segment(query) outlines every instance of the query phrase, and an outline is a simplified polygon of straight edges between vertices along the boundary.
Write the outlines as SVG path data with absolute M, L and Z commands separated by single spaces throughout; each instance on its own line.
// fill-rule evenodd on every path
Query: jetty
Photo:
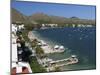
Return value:
M 54 66 L 59 67 L 67 65 L 74 64 L 78 63 L 78 58 L 74 55 L 73 55 L 70 57 L 65 59 L 53 61 L 50 62 L 51 65 L 56 65 Z

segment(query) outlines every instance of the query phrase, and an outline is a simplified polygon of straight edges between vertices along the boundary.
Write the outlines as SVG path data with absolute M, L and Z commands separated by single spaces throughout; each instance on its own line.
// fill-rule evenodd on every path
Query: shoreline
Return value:
M 48 64 L 44 63 L 46 64 L 44 65 L 41 63 L 49 61 L 49 64 L 52 65 L 47 68 L 46 69 L 46 70 L 50 69 L 48 70 L 52 69 L 50 70 L 53 71 L 55 70 L 55 67 L 59 67 L 63 69 L 64 66 L 70 65 L 78 63 L 78 59 L 76 57 L 75 61 L 73 60 L 71 56 L 70 57 L 63 59 L 58 60 L 54 60 L 48 57 L 48 58 L 45 59 L 47 60 L 42 59 L 44 60 L 39 59 L 41 60 L 38 59 L 38 61 L 43 67 Z M 64 49 L 64 51 L 60 50 L 52 50 L 54 49 L 50 46 L 52 45 L 50 45 L 45 42 L 47 41 L 43 40 L 42 41 L 46 43 L 47 45 L 43 46 L 40 47 L 43 49 L 43 50 L 45 54 L 50 54 L 57 53 L 61 53 L 65 51 Z M 28 37 L 31 41 L 35 39 L 38 39 L 36 40 L 41 41 L 41 39 L 39 37 L 35 37 L 37 36 L 31 31 L 30 32 L 29 30 Z M 53 66 L 52 64 L 54 63 L 57 64 Z M 65 62 L 67 63 L 63 63 L 63 64 L 59 62 Z M 68 62 L 69 59 L 71 62 Z M 65 68 L 68 69 L 70 68 Z
M 41 39 L 37 37 L 36 36 L 32 31 L 29 31 L 28 36 L 28 37 L 31 41 L 35 39 L 37 39 L 39 41 L 43 41 L 46 45 L 45 46 L 41 46 L 41 47 L 43 50 L 45 54 L 56 53 L 61 53 L 65 51 L 66 50 L 62 50 L 58 49 L 60 50 L 56 50 L 49 44 L 44 40 Z

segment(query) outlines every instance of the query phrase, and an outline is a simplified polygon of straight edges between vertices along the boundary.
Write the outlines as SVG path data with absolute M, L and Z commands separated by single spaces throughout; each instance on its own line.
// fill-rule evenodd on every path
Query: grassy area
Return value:
M 37 62 L 37 61 L 36 57 L 34 57 L 30 59 L 30 62 L 29 62 L 33 73 L 42 73 L 47 71 Z

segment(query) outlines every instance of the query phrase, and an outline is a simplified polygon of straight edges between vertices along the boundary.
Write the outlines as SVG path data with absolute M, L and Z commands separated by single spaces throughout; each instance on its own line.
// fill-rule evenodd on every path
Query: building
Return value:
M 60 46 L 59 48 L 60 50 L 64 50 L 65 49 L 64 46 Z
M 55 45 L 54 48 L 55 49 L 59 49 L 59 45 Z
M 11 69 L 11 75 L 16 75 L 16 73 L 32 73 L 32 71 L 28 62 L 23 62 L 23 61 L 21 61 L 21 58 L 18 57 L 22 54 L 22 49 L 20 48 L 21 47 L 21 44 L 20 44 L 20 39 L 18 40 L 18 38 L 16 34 L 16 33 L 18 29 L 18 27 L 16 26 L 16 24 L 12 24 L 12 43 L 11 44 L 12 45 L 11 54 L 12 54 L 12 65 L 11 65 L 12 67 L 11 67 L 12 69 Z M 20 27 L 21 30 L 23 28 L 23 26 Z M 19 42 L 18 42 L 19 41 Z

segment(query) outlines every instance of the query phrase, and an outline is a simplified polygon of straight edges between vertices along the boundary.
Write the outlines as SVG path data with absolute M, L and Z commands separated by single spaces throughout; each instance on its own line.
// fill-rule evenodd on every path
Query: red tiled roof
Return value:
M 27 67 L 22 67 L 22 73 L 25 73 L 23 74 L 28 73 L 29 73 L 29 71 Z
M 22 67 L 22 74 L 28 74 L 29 72 L 28 68 L 26 67 Z M 12 67 L 11 74 L 12 75 L 16 75 L 16 67 L 14 67 L 13 69 Z
M 16 67 L 14 67 L 13 69 L 12 67 L 11 74 L 12 75 L 16 75 Z

